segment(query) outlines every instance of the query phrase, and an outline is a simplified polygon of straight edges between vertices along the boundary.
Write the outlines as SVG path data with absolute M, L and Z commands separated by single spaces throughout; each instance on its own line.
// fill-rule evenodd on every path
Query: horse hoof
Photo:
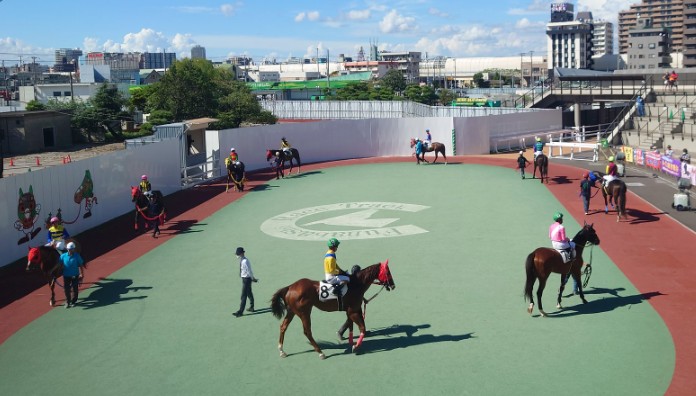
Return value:
M 542 310 L 538 311 L 540 312 L 541 317 L 547 317 L 547 314 Z
M 52 301 L 49 301 L 49 306 L 54 306 L 54 303 L 56 302 Z
M 280 357 L 282 358 L 286 358 L 287 356 L 288 355 L 284 352 L 280 352 Z
M 587 304 L 589 302 L 587 300 L 583 298 L 582 300 L 583 304 Z
M 562 307 L 560 303 L 558 303 L 556 307 L 558 309 L 562 309 Z
M 530 314 L 531 315 L 533 311 L 533 304 L 530 304 L 527 309 L 528 314 Z
M 319 356 L 320 359 L 323 360 L 327 357 L 322 353 L 320 353 Z

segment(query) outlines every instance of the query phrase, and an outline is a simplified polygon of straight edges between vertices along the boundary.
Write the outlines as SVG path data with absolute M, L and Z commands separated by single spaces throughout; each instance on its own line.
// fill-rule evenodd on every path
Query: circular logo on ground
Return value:
M 400 212 L 415 213 L 420 212 L 431 207 L 421 205 L 391 202 L 346 202 L 305 208 L 287 212 L 271 218 L 261 224 L 261 231 L 275 237 L 293 240 L 318 241 L 333 237 L 345 240 L 370 239 L 407 236 L 429 232 L 413 224 L 400 224 L 402 217 L 395 217 Z

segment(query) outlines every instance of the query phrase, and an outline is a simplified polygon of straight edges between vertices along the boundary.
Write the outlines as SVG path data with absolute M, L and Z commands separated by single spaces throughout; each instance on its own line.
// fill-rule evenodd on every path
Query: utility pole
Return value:
M 327 93 L 330 94 L 330 60 L 329 49 L 327 49 L 327 89 Z
M 527 53 L 520 53 L 520 88 L 522 88 L 522 80 L 524 80 L 523 65 L 523 56 Z

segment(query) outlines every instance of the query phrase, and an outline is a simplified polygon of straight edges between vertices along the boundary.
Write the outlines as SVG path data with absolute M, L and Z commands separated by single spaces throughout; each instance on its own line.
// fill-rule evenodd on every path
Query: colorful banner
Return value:
M 661 161 L 661 170 L 665 173 L 675 177 L 680 177 L 680 160 L 673 158 L 669 156 L 662 156 Z
M 657 169 L 661 169 L 661 155 L 657 153 L 653 152 L 646 152 L 645 155 L 645 165 L 649 168 Z
M 645 165 L 644 154 L 646 153 L 641 149 L 635 149 L 634 154 L 634 162 L 638 165 Z

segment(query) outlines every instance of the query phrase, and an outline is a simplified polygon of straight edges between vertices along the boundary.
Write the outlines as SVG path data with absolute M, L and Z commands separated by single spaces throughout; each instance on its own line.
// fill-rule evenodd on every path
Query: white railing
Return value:
M 212 157 L 210 157 L 204 162 L 183 168 L 182 173 L 181 184 L 183 188 L 188 188 L 215 178 L 220 177 L 220 171 L 217 165 L 217 161 L 213 161 Z

